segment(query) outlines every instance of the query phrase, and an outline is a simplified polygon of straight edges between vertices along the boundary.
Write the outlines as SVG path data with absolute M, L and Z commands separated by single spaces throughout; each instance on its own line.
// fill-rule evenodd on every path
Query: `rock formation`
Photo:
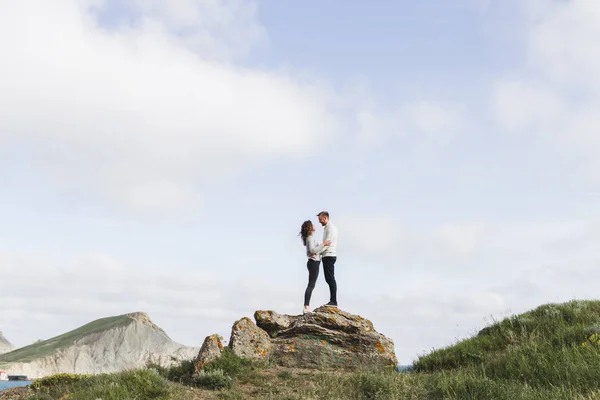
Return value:
M 397 367 L 397 362 L 393 341 L 375 330 L 371 321 L 339 309 L 325 306 L 317 309 L 313 312 L 297 316 L 282 315 L 272 311 L 256 311 L 254 315 L 256 325 L 248 318 L 243 318 L 234 323 L 229 346 L 234 353 L 240 356 L 271 361 L 283 366 L 305 368 L 343 368 L 347 369 Z M 204 345 L 198 356 L 197 360 L 207 360 L 207 350 Z M 218 350 L 213 345 L 210 359 L 218 357 L 222 348 Z M 203 366 L 197 361 L 197 369 Z
M 229 345 L 235 354 L 241 356 L 261 360 L 267 359 L 271 349 L 271 342 L 268 334 L 263 330 L 257 327 L 249 318 L 245 317 L 235 322 L 233 326 Z
M 166 333 L 152 322 L 145 313 L 133 313 L 124 315 L 96 320 L 75 330 L 45 341 L 34 344 L 0 356 L 0 368 L 12 374 L 22 374 L 32 378 L 36 378 L 59 373 L 107 373 L 145 366 L 150 362 L 167 366 L 182 360 L 191 360 L 198 352 L 198 348 L 187 347 L 172 341 Z
M 0 332 L 0 354 L 8 353 L 9 352 L 13 350 L 14 350 L 14 346 L 3 336 L 2 332 Z
M 215 334 L 206 337 L 200 350 L 194 362 L 195 367 L 197 372 L 207 364 L 220 356 L 222 351 L 224 347 L 222 343 L 222 336 Z

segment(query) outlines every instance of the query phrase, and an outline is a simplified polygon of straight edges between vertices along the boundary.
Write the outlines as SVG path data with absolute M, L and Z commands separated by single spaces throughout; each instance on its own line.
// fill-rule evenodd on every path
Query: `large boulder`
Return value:
M 259 310 L 255 312 L 254 317 L 256 321 L 256 325 L 260 328 L 267 332 L 271 338 L 276 337 L 278 333 L 284 330 L 289 328 L 293 322 L 299 318 L 299 316 L 284 315 L 271 311 Z
M 222 338 L 219 334 L 214 334 L 206 337 L 200 350 L 194 362 L 196 372 L 202 369 L 205 365 L 221 356 L 224 347 L 222 343 Z
M 231 336 L 229 345 L 234 354 L 243 357 L 248 357 L 257 360 L 263 360 L 268 359 L 272 347 L 269 336 L 267 333 L 256 325 L 249 318 L 245 317 L 235 322 L 232 328 Z
M 260 311 L 255 312 L 256 326 L 248 318 L 238 321 L 234 327 L 235 332 L 252 332 L 251 337 L 260 337 L 260 346 L 257 348 L 256 339 L 245 353 L 256 354 L 258 348 L 270 350 L 263 353 L 276 363 L 288 367 L 313 368 L 343 368 L 347 369 L 393 367 L 397 366 L 393 341 L 375 330 L 372 322 L 360 316 L 349 313 L 336 308 L 323 306 L 310 313 L 298 316 L 281 315 L 273 311 Z M 235 337 L 232 331 L 232 345 Z M 238 350 L 235 354 L 242 354 Z M 265 337 L 269 344 L 265 343 Z M 262 331 L 263 335 L 257 332 Z

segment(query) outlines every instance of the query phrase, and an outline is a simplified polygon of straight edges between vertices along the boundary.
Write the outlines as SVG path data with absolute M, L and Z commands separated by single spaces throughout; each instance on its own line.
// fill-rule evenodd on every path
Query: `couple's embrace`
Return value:
M 323 211 L 317 215 L 320 223 L 324 228 L 323 241 L 320 245 L 314 236 L 315 228 L 309 219 L 302 224 L 300 233 L 303 243 L 306 248 L 306 254 L 308 258 L 307 267 L 309 274 L 308 285 L 305 292 L 303 313 L 310 312 L 310 299 L 318 277 L 320 262 L 323 261 L 323 266 L 325 278 L 330 290 L 330 301 L 325 306 L 337 307 L 337 286 L 335 278 L 335 264 L 337 257 L 336 249 L 338 232 L 336 227 L 329 221 L 329 212 Z

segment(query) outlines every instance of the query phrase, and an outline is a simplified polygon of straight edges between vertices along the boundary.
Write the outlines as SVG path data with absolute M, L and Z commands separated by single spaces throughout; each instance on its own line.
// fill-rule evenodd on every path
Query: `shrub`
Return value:
M 62 373 L 61 373 L 34 380 L 29 387 L 33 390 L 37 392 L 46 392 L 55 387 L 60 386 L 71 386 L 77 383 L 90 379 L 92 375 Z
M 225 348 L 222 353 L 220 357 L 208 363 L 204 368 L 205 371 L 220 370 L 225 374 L 233 378 L 240 373 L 244 365 L 248 365 L 250 361 L 241 358 L 233 353 L 229 348 Z
M 166 379 L 170 381 L 187 385 L 192 385 L 193 383 L 192 377 L 195 371 L 194 362 L 191 360 L 183 360 L 178 364 L 168 367 L 164 367 L 157 364 L 148 364 L 147 368 L 155 370 L 160 375 Z
M 292 378 L 292 374 L 288 371 L 282 371 L 277 374 L 278 378 L 282 379 L 283 380 L 289 380 Z
M 232 378 L 236 378 L 242 375 L 252 374 L 253 371 L 260 369 L 266 366 L 266 363 L 259 362 L 248 358 L 245 358 L 235 355 L 231 349 L 225 347 L 220 357 L 210 362 L 203 368 L 205 371 L 222 370 L 224 374 Z
M 167 381 L 156 372 L 148 369 L 141 369 L 111 374 L 104 374 L 79 378 L 54 379 L 41 382 L 38 386 L 46 381 L 46 385 L 40 386 L 43 390 L 36 392 L 31 400 L 63 399 L 76 400 L 93 400 L 97 399 L 110 400 L 135 399 L 148 399 L 165 400 L 175 398 L 174 393 Z
M 224 389 L 225 388 L 230 388 L 232 384 L 232 378 L 224 374 L 223 370 L 217 369 L 212 370 L 208 371 L 201 370 L 198 374 L 194 376 L 194 381 L 200 386 L 212 390 Z

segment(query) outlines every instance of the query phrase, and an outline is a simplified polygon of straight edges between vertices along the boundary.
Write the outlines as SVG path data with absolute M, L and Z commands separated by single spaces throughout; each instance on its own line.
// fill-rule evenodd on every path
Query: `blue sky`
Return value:
M 336 268 L 342 308 L 372 319 L 378 330 L 395 340 L 398 359 L 405 364 L 432 348 L 446 346 L 499 318 L 549 302 L 595 297 L 598 259 L 600 176 L 598 172 L 600 91 L 597 17 L 600 7 L 587 1 L 394 1 L 364 2 L 165 0 L 114 1 L 62 0 L 53 5 L 30 0 L 0 6 L 0 45 L 8 61 L 0 65 L 0 299 L 0 330 L 18 346 L 56 335 L 96 318 L 144 310 L 177 341 L 194 346 L 215 331 L 228 338 L 232 322 L 259 309 L 298 314 L 307 278 L 303 249 L 297 235 L 301 223 L 326 208 L 340 229 L 339 260 Z M 313 299 L 314 307 L 327 301 L 327 287 L 321 275 Z

